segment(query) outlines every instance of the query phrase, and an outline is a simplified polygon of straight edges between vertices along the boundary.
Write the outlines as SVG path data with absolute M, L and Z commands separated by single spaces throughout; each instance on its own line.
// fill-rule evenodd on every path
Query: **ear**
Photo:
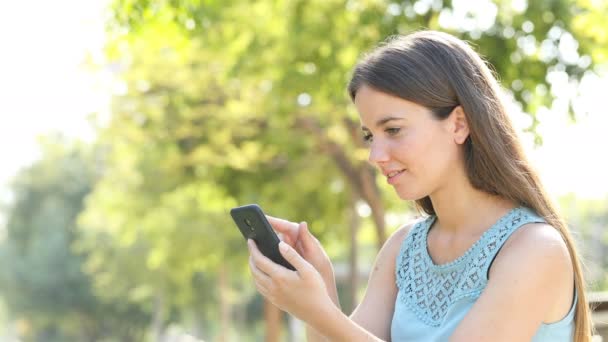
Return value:
M 470 133 L 467 118 L 463 109 L 461 105 L 455 107 L 450 115 L 451 125 L 451 129 L 454 139 L 455 143 L 460 145 L 464 144 Z

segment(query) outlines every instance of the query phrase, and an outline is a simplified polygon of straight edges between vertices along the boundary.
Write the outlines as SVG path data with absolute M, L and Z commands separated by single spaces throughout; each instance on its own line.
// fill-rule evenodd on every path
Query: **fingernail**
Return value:
M 283 252 L 287 251 L 288 250 L 288 246 L 285 242 L 281 241 L 279 244 L 279 249 Z

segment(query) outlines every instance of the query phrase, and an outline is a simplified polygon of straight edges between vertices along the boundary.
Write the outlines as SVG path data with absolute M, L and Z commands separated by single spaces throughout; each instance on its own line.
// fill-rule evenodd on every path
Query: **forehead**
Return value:
M 409 121 L 415 120 L 421 116 L 427 116 L 431 113 L 429 109 L 416 103 L 376 90 L 368 86 L 364 85 L 357 92 L 354 103 L 359 113 L 362 126 L 372 128 L 379 121 L 387 117 L 392 117 L 401 118 Z

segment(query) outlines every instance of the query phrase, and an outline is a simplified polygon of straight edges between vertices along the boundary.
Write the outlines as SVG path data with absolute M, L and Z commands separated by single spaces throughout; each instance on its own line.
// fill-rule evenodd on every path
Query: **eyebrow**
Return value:
M 375 125 L 377 127 L 379 127 L 391 121 L 403 120 L 405 119 L 401 117 L 397 117 L 389 116 L 378 120 Z M 364 130 L 369 130 L 366 126 L 362 126 L 361 129 Z

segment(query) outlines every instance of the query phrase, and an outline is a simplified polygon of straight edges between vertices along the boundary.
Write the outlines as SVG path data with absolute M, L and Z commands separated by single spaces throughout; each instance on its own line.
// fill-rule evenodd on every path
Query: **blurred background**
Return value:
M 0 1 L 0 277 L 0 341 L 303 341 L 303 325 L 264 302 L 256 292 L 247 268 L 245 243 L 227 213 L 233 206 L 257 202 L 267 213 L 295 221 L 307 221 L 327 250 L 335 266 L 343 310 L 349 314 L 363 293 L 369 268 L 380 246 L 393 231 L 417 215 L 412 205 L 401 201 L 366 161 L 367 153 L 361 139 L 358 117 L 344 89 L 357 58 L 390 35 L 427 28 L 445 31 L 467 40 L 493 65 L 528 153 L 573 230 L 585 259 L 589 287 L 598 294 L 608 289 L 608 237 L 604 228 L 608 220 L 608 173 L 605 99 L 608 86 L 608 0 L 405 0 L 396 2 L 376 0 L 158 0 Z

